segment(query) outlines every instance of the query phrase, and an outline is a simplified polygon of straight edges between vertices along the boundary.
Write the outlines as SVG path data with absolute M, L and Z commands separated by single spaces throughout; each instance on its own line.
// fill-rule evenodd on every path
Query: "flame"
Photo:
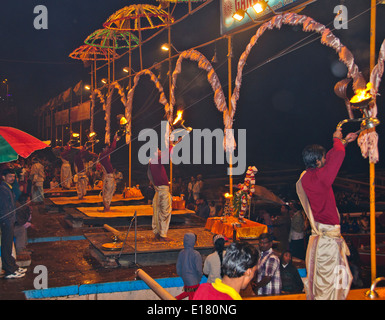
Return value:
M 225 193 L 224 196 L 226 198 L 230 198 L 233 196 L 229 193 Z
M 174 121 L 173 124 L 174 125 L 179 121 L 182 119 L 183 112 L 184 111 L 181 110 L 177 111 L 177 116 Z
M 89 134 L 89 138 L 91 138 L 95 136 L 97 134 L 95 132 L 92 132 Z
M 120 125 L 126 125 L 128 123 L 125 117 L 121 117 L 120 122 L 119 120 Z
M 356 90 L 355 95 L 351 98 L 350 102 L 353 103 L 358 103 L 365 100 L 369 99 L 372 97 L 370 93 L 371 87 L 372 89 L 372 85 L 369 81 L 366 86 L 366 89 L 360 89 Z

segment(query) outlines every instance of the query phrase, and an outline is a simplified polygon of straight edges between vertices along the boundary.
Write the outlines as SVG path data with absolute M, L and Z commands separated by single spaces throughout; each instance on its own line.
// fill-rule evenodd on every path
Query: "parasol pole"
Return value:
M 62 125 L 62 131 L 61 129 L 62 133 L 61 137 L 62 139 L 62 146 L 64 146 L 64 125 L 65 125 L 63 120 Z M 64 109 L 64 105 L 62 105 L 62 112 Z
M 131 116 L 130 114 L 131 122 L 131 126 L 130 130 L 131 130 L 130 134 L 129 151 L 129 188 L 131 188 L 132 170 L 132 138 L 131 140 L 132 134 L 132 109 L 131 111 Z M 132 77 L 131 79 L 132 72 L 131 68 L 132 64 L 132 58 L 131 39 L 131 32 L 129 35 L 129 90 L 131 90 L 132 84 Z
M 55 146 L 59 145 L 58 144 L 58 126 L 56 122 L 56 118 L 55 121 Z M 57 107 L 53 107 L 55 108 L 55 116 L 56 116 L 58 112 Z
M 112 63 L 112 82 L 116 81 L 115 80 L 115 58 L 114 60 L 115 52 L 115 48 L 113 48 L 113 52 Z
M 171 71 L 172 73 L 171 56 L 172 47 L 171 44 L 171 34 L 170 15 L 170 5 L 168 8 L 168 20 L 167 24 L 168 34 L 168 44 L 169 48 L 168 52 L 169 72 L 169 102 L 171 106 L 171 101 L 172 97 L 171 92 L 172 80 L 172 76 Z M 170 193 L 172 197 L 173 177 L 173 168 L 172 164 L 171 153 L 170 154 L 169 152 L 170 170 Z M 171 142 L 170 139 L 170 135 L 169 137 L 169 147 Z M 170 148 L 169 151 L 170 152 Z
M 232 112 L 231 98 L 232 88 L 232 69 L 231 65 L 232 51 L 232 40 L 231 36 L 228 36 L 228 97 L 229 103 L 228 101 L 229 111 L 230 116 Z M 230 195 L 233 195 L 233 187 L 232 166 L 232 152 L 229 152 L 229 170 L 230 168 L 229 175 L 229 184 L 230 188 L 229 191 Z
M 140 60 L 140 69 L 142 72 L 143 68 L 142 53 L 142 39 L 141 24 L 141 20 L 139 16 L 138 21 L 138 28 L 139 40 L 139 44 Z
M 376 278 L 376 238 L 375 215 L 376 210 L 375 207 L 375 163 L 369 162 L 370 176 L 369 180 L 370 182 L 370 234 L 371 268 L 371 282 L 373 283 Z M 375 49 L 376 27 L 376 0 L 371 0 L 371 14 L 370 37 L 370 73 L 373 69 L 375 64 Z M 372 129 L 375 130 L 375 128 Z
M 50 108 L 50 119 L 51 129 L 50 127 L 51 135 L 50 133 L 51 139 L 51 144 L 53 140 L 53 110 L 54 109 Z

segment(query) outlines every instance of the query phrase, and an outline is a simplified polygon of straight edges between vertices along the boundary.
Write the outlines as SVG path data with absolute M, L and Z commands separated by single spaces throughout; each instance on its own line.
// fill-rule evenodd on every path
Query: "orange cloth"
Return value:
M 213 233 L 217 234 L 221 234 L 228 238 L 233 238 L 233 231 L 235 228 L 237 235 L 237 240 L 241 238 L 255 238 L 259 237 L 262 233 L 266 233 L 268 230 L 267 226 L 244 218 L 244 223 L 242 223 L 240 228 L 232 225 L 239 222 L 238 218 L 231 216 L 226 218 L 226 222 L 223 222 L 221 217 L 208 218 L 206 223 L 205 228 Z

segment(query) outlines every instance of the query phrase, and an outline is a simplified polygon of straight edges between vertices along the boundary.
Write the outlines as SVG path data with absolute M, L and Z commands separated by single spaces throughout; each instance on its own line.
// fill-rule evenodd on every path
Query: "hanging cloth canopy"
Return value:
M 109 60 L 109 55 L 115 59 L 119 58 L 119 55 L 111 49 L 107 48 L 100 48 L 98 47 L 85 44 L 76 49 L 69 55 L 71 58 L 80 60 L 85 61 L 93 60 L 97 61 L 104 60 Z
M 109 17 L 102 27 L 109 29 L 123 31 L 134 31 L 152 29 L 159 28 L 167 26 L 169 16 L 167 12 L 155 6 L 146 4 L 138 4 L 125 7 L 117 11 Z M 170 23 L 173 23 L 174 19 L 172 17 Z
M 128 31 L 123 32 L 123 31 L 114 30 L 108 29 L 99 29 L 94 32 L 86 38 L 85 43 L 89 45 L 101 48 L 110 49 L 127 49 L 125 48 L 131 49 L 137 47 L 139 44 L 139 39 L 135 35 Z

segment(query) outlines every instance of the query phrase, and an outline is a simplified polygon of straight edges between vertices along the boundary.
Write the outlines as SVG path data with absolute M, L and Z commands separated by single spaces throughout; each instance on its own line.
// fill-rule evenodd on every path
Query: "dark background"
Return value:
M 303 32 L 301 28 L 283 25 L 280 30 L 266 31 L 252 50 L 246 64 L 234 122 L 234 129 L 247 129 L 247 165 L 254 165 L 262 172 L 292 168 L 302 169 L 301 151 L 305 145 L 313 143 L 323 144 L 329 150 L 332 142 L 331 138 L 338 122 L 348 117 L 343 100 L 336 96 L 333 89 L 336 83 L 346 77 L 346 69 L 333 49 L 321 44 L 318 35 Z M 69 54 L 81 45 L 88 35 L 100 28 L 109 16 L 125 6 L 135 3 L 159 4 L 155 1 L 99 0 L 53 0 L 49 1 L 16 0 L 3 2 L 0 13 L 0 36 L 2 43 L 0 54 L 0 79 L 8 78 L 10 95 L 9 108 L 5 101 L 0 102 L 1 125 L 15 126 L 32 134 L 38 135 L 36 110 L 49 100 L 81 81 L 90 82 L 90 68 L 85 68 L 81 61 L 70 59 Z M 354 56 L 355 62 L 365 77 L 369 81 L 370 0 L 336 1 L 318 0 L 300 12 L 329 27 Z M 199 69 L 195 62 L 185 61 L 178 79 L 176 92 L 177 105 L 185 109 L 186 124 L 194 128 L 223 128 L 222 113 L 217 110 L 213 101 L 213 94 L 205 72 Z M 141 129 L 155 127 L 158 131 L 160 122 L 164 117 L 163 106 L 158 102 L 159 94 L 148 77 L 142 77 L 135 92 L 133 107 L 133 178 L 135 183 L 145 177 L 145 167 L 139 164 L 136 151 L 142 144 L 135 139 Z M 219 1 L 215 1 L 172 28 L 172 42 L 179 52 L 220 37 Z M 227 81 L 227 38 L 199 49 L 210 61 L 216 51 L 218 62 L 213 65 L 219 77 L 226 97 L 228 93 Z M 162 32 L 159 36 L 143 46 L 143 64 L 145 69 L 165 59 L 168 55 L 159 49 L 161 44 L 167 41 L 167 32 Z M 359 147 L 355 143 L 348 146 L 342 172 L 357 173 L 369 173 L 368 159 L 362 159 Z M 225 176 L 225 166 L 181 165 L 175 167 L 174 175 L 186 177 L 202 172 L 206 176 Z M 258 27 L 233 36 L 232 78 L 235 78 L 238 59 Z M 382 137 L 384 133 L 384 83 L 381 83 L 378 104 L 378 117 L 382 123 L 377 129 L 379 136 L 380 161 L 376 167 L 383 168 Z M 333 30 L 334 6 L 344 4 L 348 10 L 348 29 Z M 48 30 L 36 30 L 32 25 L 36 16 L 33 12 L 36 5 L 45 5 L 48 10 Z M 376 55 L 385 37 L 384 19 L 385 15 L 385 5 L 379 4 L 377 10 Z M 113 163 L 127 175 L 128 162 L 128 148 L 120 143 L 118 151 L 112 155 Z M 94 126 L 99 135 L 103 137 L 105 124 L 101 104 L 97 104 Z M 112 132 L 116 131 L 115 116 L 124 111 L 119 96 L 115 91 L 112 108 Z M 128 64 L 128 55 L 124 55 L 116 64 L 116 80 L 125 77 L 122 68 Z M 306 45 L 270 61 L 270 59 L 305 37 L 310 37 L 301 43 Z M 160 69 L 162 83 L 168 98 L 167 61 Z M 187 13 L 187 4 L 178 4 L 174 14 L 176 18 Z M 133 52 L 133 70 L 139 71 L 138 49 Z M 359 129 L 357 124 L 344 127 L 344 134 Z M 98 72 L 98 80 L 106 76 L 106 70 Z M 144 40 L 152 32 L 143 32 Z M 1 85 L 1 92 L 4 97 L 5 86 Z M 122 80 L 121 85 L 127 85 L 129 80 Z

